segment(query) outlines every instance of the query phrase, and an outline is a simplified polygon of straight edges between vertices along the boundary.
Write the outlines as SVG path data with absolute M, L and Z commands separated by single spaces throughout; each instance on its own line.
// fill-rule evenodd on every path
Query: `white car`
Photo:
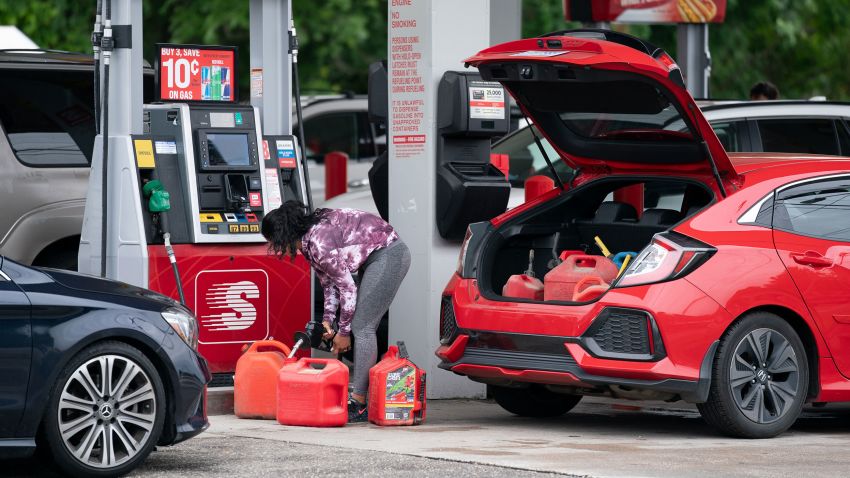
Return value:
M 311 188 L 314 204 L 320 207 L 325 201 L 325 174 L 324 155 L 333 151 L 341 151 L 349 156 L 347 171 L 347 187 L 349 192 L 368 191 L 368 172 L 375 158 L 386 149 L 386 132 L 384 128 L 371 124 L 368 120 L 367 114 L 368 104 L 366 96 L 344 95 L 324 95 L 322 96 L 302 97 L 302 104 L 305 135 L 305 148 L 308 164 Z M 293 117 L 293 132 L 298 130 Z
M 710 122 L 724 147 L 728 152 L 785 152 L 850 156 L 850 103 L 819 101 L 737 101 L 709 102 L 699 102 L 704 115 Z M 534 141 L 530 129 L 526 126 L 500 139 L 492 148 L 493 154 L 508 154 L 510 159 L 509 181 L 513 187 L 508 205 L 509 209 L 524 202 L 524 183 L 527 178 L 534 175 L 552 176 L 544 158 Z M 325 203 L 324 207 L 340 208 L 345 207 L 363 210 L 377 214 L 377 209 L 372 198 L 371 191 L 367 188 L 338 196 Z M 568 178 L 571 171 L 558 157 L 557 153 L 542 136 L 542 143 L 557 172 L 562 179 Z

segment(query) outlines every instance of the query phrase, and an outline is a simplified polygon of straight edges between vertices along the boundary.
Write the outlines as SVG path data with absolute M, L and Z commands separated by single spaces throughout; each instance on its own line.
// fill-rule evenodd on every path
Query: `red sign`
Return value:
M 591 0 L 590 4 L 585 0 L 563 0 L 565 18 L 569 21 L 598 22 L 639 23 L 721 23 L 725 20 L 727 0 Z
M 163 101 L 192 102 L 208 101 L 213 102 L 236 102 L 236 81 L 235 77 L 236 57 L 235 47 L 210 47 L 183 45 L 158 45 L 158 68 L 157 72 L 159 99 Z
M 270 152 L 269 147 L 268 140 L 263 140 L 262 143 L 263 152 L 263 156 L 264 160 L 269 160 L 270 158 Z
M 262 206 L 262 201 L 261 194 L 258 192 L 250 192 L 249 195 L 249 205 L 252 207 L 258 207 Z
M 197 275 L 195 283 L 195 305 L 194 310 L 199 320 L 200 332 L 200 342 L 206 344 L 241 343 L 265 339 L 269 334 L 268 276 L 264 270 L 204 270 Z

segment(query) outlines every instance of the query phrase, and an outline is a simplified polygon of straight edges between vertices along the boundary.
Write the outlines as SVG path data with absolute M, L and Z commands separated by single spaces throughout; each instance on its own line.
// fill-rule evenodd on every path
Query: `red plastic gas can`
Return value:
M 502 294 L 504 297 L 521 298 L 542 301 L 544 298 L 544 286 L 543 282 L 536 278 L 523 274 L 518 274 L 510 277 L 503 288 Z
M 290 349 L 282 343 L 271 340 L 254 342 L 237 362 L 234 379 L 234 411 L 236 416 L 240 418 L 276 419 L 276 379 Z
M 335 359 L 303 358 L 298 360 L 290 359 L 285 362 L 278 375 L 277 386 L 277 421 L 284 425 L 292 425 L 322 427 L 344 426 L 348 420 L 347 408 L 349 369 L 341 362 Z
M 383 359 L 370 369 L 368 412 L 369 421 L 380 426 L 416 425 L 425 420 L 426 412 L 426 373 L 410 361 L 404 343 L 399 341 L 397 346 L 390 346 Z
M 576 284 L 583 278 L 593 274 L 609 284 L 617 277 L 618 269 L 613 261 L 603 256 L 573 254 L 567 257 L 565 261 L 550 271 L 544 278 L 544 299 L 547 301 L 551 300 L 572 301 Z

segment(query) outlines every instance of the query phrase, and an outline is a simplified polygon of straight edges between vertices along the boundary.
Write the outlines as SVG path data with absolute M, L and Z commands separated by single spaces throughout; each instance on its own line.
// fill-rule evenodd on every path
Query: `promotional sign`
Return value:
M 188 102 L 236 102 L 236 47 L 185 45 L 157 44 L 156 81 L 159 101 Z
M 500 120 L 505 117 L 505 92 L 500 83 L 496 82 L 478 81 L 471 81 L 469 88 L 469 98 L 470 118 L 477 119 L 491 119 Z
M 563 0 L 565 19 L 569 21 L 596 22 L 641 23 L 722 23 L 725 19 L 727 0 Z

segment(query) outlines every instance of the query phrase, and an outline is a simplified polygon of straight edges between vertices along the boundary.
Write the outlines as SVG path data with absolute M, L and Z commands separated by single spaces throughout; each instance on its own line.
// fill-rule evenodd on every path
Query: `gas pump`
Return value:
M 510 184 L 503 173 L 490 162 L 491 137 L 507 134 L 509 127 L 509 111 L 504 88 L 497 82 L 483 81 L 478 73 L 449 71 L 444 73 L 438 88 L 438 121 L 436 208 L 438 231 L 444 239 L 462 240 L 470 223 L 489 220 L 506 210 L 510 193 Z
M 264 215 L 289 199 L 309 203 L 309 191 L 297 140 L 290 134 L 263 136 L 261 112 L 256 106 L 237 104 L 236 47 L 158 44 L 156 63 L 158 102 L 141 106 L 141 127 L 129 135 L 131 148 L 110 148 L 106 181 L 101 181 L 103 155 L 95 154 L 80 249 L 80 271 L 97 274 L 101 260 L 100 227 L 105 208 L 109 224 L 105 250 L 106 276 L 160 292 L 182 302 L 198 316 L 200 352 L 208 361 L 212 372 L 229 376 L 246 343 L 273 338 L 287 340 L 311 318 L 311 271 L 302 255 L 293 262 L 270 255 L 259 228 Z M 141 31 L 140 13 L 130 1 L 115 1 L 121 14 L 129 11 L 133 30 Z M 141 50 L 141 41 L 132 41 L 129 48 Z M 135 98 L 120 98 L 130 104 Z M 106 209 L 99 198 L 106 197 Z M 102 197 L 104 184 L 110 185 Z

